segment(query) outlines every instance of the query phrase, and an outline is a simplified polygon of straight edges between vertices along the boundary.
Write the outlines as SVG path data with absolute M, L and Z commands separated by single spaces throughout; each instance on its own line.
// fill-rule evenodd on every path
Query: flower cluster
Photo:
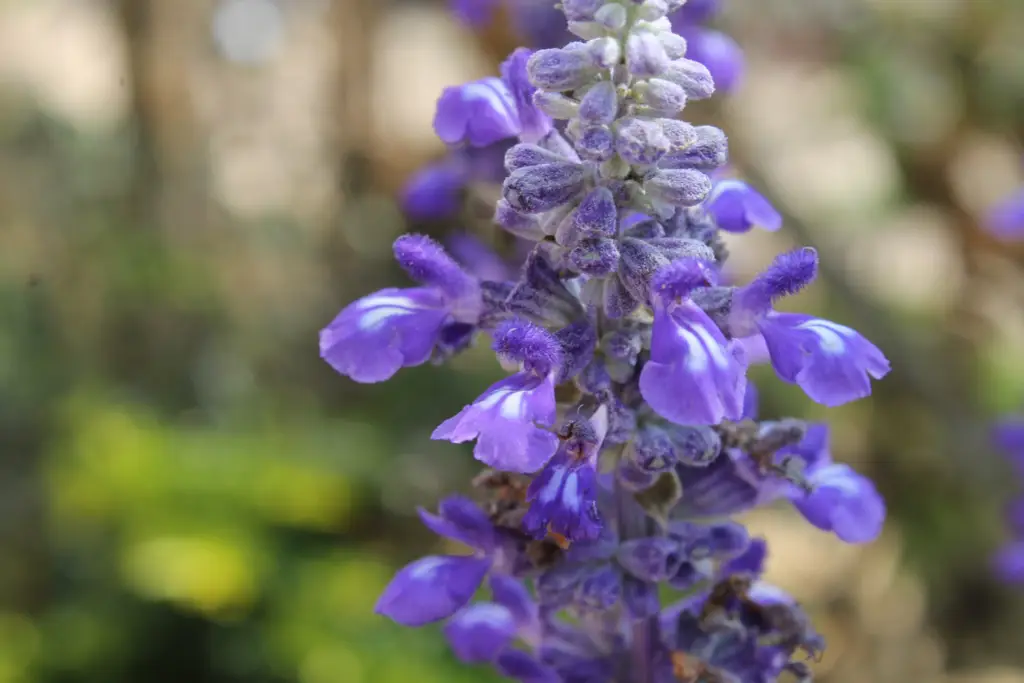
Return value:
M 409 627 L 441 622 L 454 651 L 464 662 L 492 664 L 502 675 L 527 683 L 666 683 L 686 681 L 770 682 L 786 671 L 809 680 L 808 665 L 799 652 L 814 656 L 825 646 L 794 599 L 761 580 L 768 546 L 730 518 L 764 504 L 787 500 L 813 525 L 849 543 L 870 542 L 881 530 L 886 508 L 870 480 L 830 458 L 826 425 L 758 419 L 756 392 L 746 378 L 749 364 L 768 361 L 782 380 L 800 386 L 811 399 L 830 407 L 865 397 L 890 366 L 880 351 L 856 331 L 832 321 L 774 310 L 777 300 L 802 290 L 816 278 L 817 253 L 809 247 L 781 255 L 748 284 L 725 284 L 720 271 L 727 256 L 719 232 L 780 227 L 779 213 L 748 185 L 714 175 L 727 161 L 727 137 L 716 127 L 691 125 L 680 118 L 688 101 L 712 96 L 715 84 L 707 67 L 689 58 L 687 41 L 674 32 L 668 14 L 680 10 L 683 0 L 563 0 L 561 7 L 577 40 L 559 48 L 514 51 L 500 77 L 445 90 L 438 103 L 436 131 L 449 144 L 486 145 L 514 135 L 503 156 L 505 174 L 494 223 L 533 245 L 519 272 L 509 279 L 504 268 L 466 269 L 427 236 L 407 235 L 395 241 L 395 259 L 419 286 L 379 291 L 348 305 L 320 335 L 321 356 L 339 372 L 361 383 L 386 380 L 402 368 L 445 359 L 487 334 L 503 367 L 512 372 L 434 430 L 433 439 L 474 443 L 473 454 L 487 468 L 474 480 L 475 499 L 453 496 L 420 517 L 432 532 L 467 546 L 469 554 L 425 557 L 399 571 L 378 601 L 377 612 Z M 686 596 L 681 602 L 663 607 L 658 597 L 665 584 Z M 471 602 L 485 583 L 491 600 Z
M 500 182 L 504 173 L 502 162 L 504 153 L 523 133 L 529 138 L 535 121 L 520 118 L 521 109 L 514 107 L 517 86 L 506 69 L 500 78 L 487 78 L 445 93 L 449 105 L 456 98 L 468 99 L 489 112 L 500 112 L 475 120 L 481 130 L 466 131 L 464 121 L 451 122 L 443 114 L 446 108 L 440 107 L 435 125 L 439 138 L 449 146 L 449 153 L 442 161 L 429 165 L 411 178 L 404 191 L 403 206 L 411 217 L 422 220 L 447 218 L 457 214 L 465 188 L 476 183 Z M 738 83 L 743 71 L 743 56 L 735 41 L 722 33 L 702 25 L 721 10 L 721 0 L 691 0 L 667 15 L 675 32 L 685 40 L 687 58 L 707 66 L 718 89 L 729 90 Z M 533 48 L 559 47 L 572 38 L 567 28 L 565 17 L 552 0 L 451 0 L 452 11 L 459 19 L 472 26 L 488 24 L 500 5 L 505 6 L 519 32 L 529 39 Z M 496 110 L 490 106 L 499 103 Z

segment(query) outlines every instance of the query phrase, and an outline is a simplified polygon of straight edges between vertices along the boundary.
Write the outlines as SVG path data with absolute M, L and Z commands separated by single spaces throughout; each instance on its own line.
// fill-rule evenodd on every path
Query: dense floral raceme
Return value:
M 814 282 L 818 255 L 808 247 L 780 255 L 747 284 L 727 283 L 721 270 L 727 256 L 719 233 L 780 228 L 780 214 L 752 187 L 721 174 L 728 157 L 725 133 L 681 119 L 688 101 L 712 96 L 715 81 L 705 65 L 688 57 L 688 41 L 673 31 L 672 14 L 683 9 L 681 0 L 564 0 L 560 6 L 574 40 L 563 47 L 514 51 L 497 77 L 447 89 L 438 100 L 435 130 L 466 159 L 503 140 L 503 178 L 493 221 L 530 247 L 517 273 L 465 240 L 456 244 L 453 257 L 429 237 L 407 234 L 394 243 L 395 258 L 417 285 L 375 292 L 347 306 L 321 333 L 321 357 L 356 382 L 385 381 L 403 367 L 443 361 L 485 335 L 508 374 L 435 429 L 433 439 L 473 444 L 473 456 L 483 464 L 471 497 L 451 496 L 420 516 L 428 530 L 466 546 L 464 554 L 423 557 L 400 570 L 378 601 L 377 612 L 410 627 L 440 622 L 456 656 L 468 663 L 488 663 L 506 677 L 526 683 L 662 683 L 708 681 L 768 682 L 786 673 L 809 681 L 808 657 L 816 657 L 825 645 L 793 598 L 761 580 L 769 548 L 731 518 L 766 503 L 790 503 L 811 525 L 848 543 L 870 542 L 881 532 L 886 507 L 871 481 L 830 457 L 827 425 L 760 418 L 747 370 L 754 363 L 769 362 L 781 380 L 797 385 L 815 402 L 832 407 L 867 396 L 890 367 L 881 351 L 850 327 L 813 316 L 776 310 L 779 301 Z M 686 596 L 676 604 L 660 604 L 664 584 Z M 440 182 L 427 198 L 445 196 L 449 188 Z M 472 600 L 486 586 L 489 601 Z

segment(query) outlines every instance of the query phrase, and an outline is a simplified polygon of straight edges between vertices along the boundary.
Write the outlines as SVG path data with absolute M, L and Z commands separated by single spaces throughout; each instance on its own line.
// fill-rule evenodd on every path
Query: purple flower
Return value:
M 759 193 L 746 183 L 732 178 L 716 182 L 705 205 L 706 210 L 710 213 L 719 228 L 734 233 L 745 233 L 755 226 L 770 231 L 777 231 L 782 226 L 782 217 L 774 207 Z
M 428 556 L 415 561 L 400 570 L 385 589 L 375 608 L 375 612 L 388 617 L 405 626 L 420 626 L 449 617 L 469 601 L 493 565 L 497 539 L 494 529 L 486 515 L 467 498 L 451 497 L 442 502 L 437 516 L 420 510 L 421 519 L 435 533 L 470 545 L 477 552 L 469 556 Z
M 1020 191 L 1003 200 L 991 210 L 986 221 L 986 225 L 991 233 L 998 238 L 1008 240 L 1024 237 L 1024 191 Z
M 432 435 L 432 439 L 444 439 L 456 443 L 478 440 L 473 452 L 476 458 L 492 467 L 506 471 L 528 473 L 536 471 L 550 458 L 557 448 L 557 437 L 548 430 L 554 423 L 556 410 L 554 391 L 555 378 L 562 362 L 560 345 L 557 339 L 538 326 L 516 318 L 495 331 L 495 349 L 508 359 L 522 362 L 525 370 L 494 384 L 473 403 L 439 426 Z
M 515 98 L 504 81 L 493 76 L 463 85 L 445 88 L 438 101 L 434 121 L 434 129 L 440 139 L 448 145 L 468 144 L 477 147 L 487 146 L 500 140 L 517 136 L 521 129 Z
M 536 90 L 527 77 L 526 66 L 532 52 L 524 47 L 514 51 L 501 66 L 502 78 L 489 77 L 463 85 L 446 88 L 438 101 L 434 121 L 434 129 L 440 139 L 448 145 L 468 144 L 474 147 L 484 147 L 503 140 L 518 137 L 526 141 L 537 141 L 552 129 L 552 120 L 533 105 L 533 95 Z
M 540 621 L 538 607 L 522 584 L 510 577 L 495 574 L 490 581 L 494 601 L 474 604 L 461 610 L 446 623 L 444 633 L 457 657 L 467 663 L 489 662 L 496 660 L 516 637 L 537 645 L 540 639 Z
M 804 462 L 804 476 L 808 490 L 793 489 L 789 496 L 797 510 L 815 527 L 835 533 L 837 537 L 848 543 L 863 543 L 873 541 L 882 530 L 886 514 L 885 504 L 872 482 L 846 465 L 832 462 L 828 450 L 828 427 L 822 423 L 810 427 L 802 441 L 796 446 L 781 450 L 777 456 L 795 455 Z
M 601 522 L 597 509 L 597 456 L 608 429 L 608 409 L 602 406 L 591 419 L 574 421 L 568 425 L 568 434 L 556 453 L 531 483 L 527 493 L 530 508 L 523 521 L 524 528 L 538 538 L 543 538 L 550 531 L 572 541 L 596 539 L 601 531 Z
M 681 298 L 707 277 L 699 264 L 691 260 L 676 261 L 659 271 L 652 283 L 653 290 L 673 294 L 672 300 L 662 295 L 655 296 L 655 317 L 652 335 L 650 359 L 644 366 L 640 376 L 640 390 L 647 403 L 662 417 L 680 424 L 717 424 L 725 419 L 738 419 L 742 413 L 746 378 L 746 361 L 741 347 L 727 341 L 720 329 L 702 309 Z
M 346 307 L 320 334 L 320 356 L 339 372 L 358 382 L 373 383 L 389 379 L 402 367 L 416 366 L 428 360 L 448 324 L 476 324 L 481 311 L 480 291 L 476 280 L 461 270 L 436 242 L 424 236 L 406 235 L 396 240 L 394 247 L 396 258 L 409 275 L 426 286 L 408 289 L 389 288 L 360 299 Z
M 781 255 L 760 275 L 745 287 L 736 291 L 730 316 L 730 327 L 734 336 L 741 338 L 761 334 L 775 372 L 785 381 L 798 384 L 815 402 L 832 407 L 871 395 L 870 377 L 880 379 L 888 373 L 891 365 L 878 348 L 854 330 L 840 324 L 808 315 L 776 312 L 771 308 L 774 299 L 797 292 L 813 280 L 817 269 L 817 254 L 813 249 L 805 248 Z
M 412 176 L 403 190 L 401 204 L 410 217 L 417 220 L 428 220 L 453 214 L 459 210 L 465 181 L 463 170 L 451 162 L 441 162 L 424 167 Z

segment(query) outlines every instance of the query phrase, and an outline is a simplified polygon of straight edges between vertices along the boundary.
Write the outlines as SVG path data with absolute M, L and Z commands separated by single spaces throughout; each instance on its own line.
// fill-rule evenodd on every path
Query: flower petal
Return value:
M 376 613 L 384 615 L 405 626 L 420 626 L 449 617 L 466 604 L 480 585 L 491 565 L 491 559 L 471 556 L 427 556 L 407 565 L 396 574 L 379 599 L 375 609 Z

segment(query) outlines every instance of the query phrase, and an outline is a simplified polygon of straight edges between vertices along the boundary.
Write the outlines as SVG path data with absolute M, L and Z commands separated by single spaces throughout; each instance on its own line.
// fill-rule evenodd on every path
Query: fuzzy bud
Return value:
M 618 249 L 615 241 L 607 238 L 585 238 L 580 240 L 570 252 L 568 258 L 574 269 L 579 272 L 594 277 L 599 277 L 607 275 L 615 271 L 618 265 L 619 257 Z
M 615 120 L 619 106 L 618 96 L 615 84 L 610 81 L 600 81 L 590 88 L 579 103 L 579 118 L 585 123 L 606 125 L 610 124 Z
M 515 170 L 503 183 L 503 196 L 513 208 L 524 213 L 533 214 L 545 212 L 567 204 L 577 197 L 584 190 L 584 170 L 579 164 L 567 163 L 552 163 Z
M 657 76 L 666 70 L 672 63 L 667 54 L 664 47 L 655 34 L 648 31 L 632 31 L 626 43 L 626 62 L 628 70 L 632 75 L 642 78 Z
M 575 43 L 562 48 L 539 50 L 532 55 L 527 64 L 527 70 L 531 81 L 538 89 L 555 92 L 573 91 L 589 83 L 594 73 L 594 67 L 585 45 L 580 43 Z
M 679 169 L 688 168 L 707 172 L 722 167 L 727 163 L 728 155 L 728 141 L 723 131 L 713 126 L 700 126 L 695 128 L 696 139 L 689 145 L 677 151 L 670 152 L 659 165 L 663 168 Z
M 673 82 L 682 87 L 690 99 L 696 100 L 705 99 L 711 96 L 715 90 L 713 77 L 707 67 L 700 63 L 693 60 L 683 58 L 673 61 L 657 74 L 652 74 Z
M 638 118 L 629 118 L 621 120 L 616 130 L 616 150 L 623 159 L 632 164 L 639 165 L 654 165 L 668 151 L 670 144 L 658 122 L 654 120 Z
M 659 169 L 652 177 L 645 181 L 644 186 L 645 192 L 654 199 L 676 207 L 685 207 L 694 206 L 702 202 L 707 196 L 711 189 L 711 182 L 707 175 L 698 171 L 687 169 Z

